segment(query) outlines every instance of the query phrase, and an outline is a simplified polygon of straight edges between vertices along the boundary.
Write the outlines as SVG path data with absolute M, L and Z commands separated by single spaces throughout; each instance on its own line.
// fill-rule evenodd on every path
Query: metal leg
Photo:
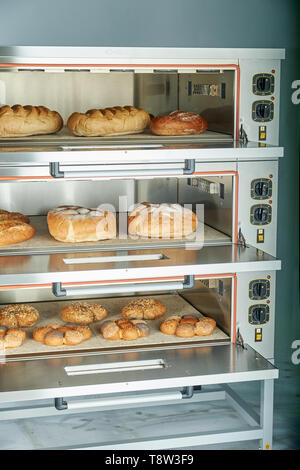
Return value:
M 263 437 L 261 441 L 261 450 L 269 450 L 272 448 L 273 426 L 273 408 L 274 386 L 274 379 L 268 379 L 261 381 L 261 391 L 260 424 L 262 428 L 263 432 Z

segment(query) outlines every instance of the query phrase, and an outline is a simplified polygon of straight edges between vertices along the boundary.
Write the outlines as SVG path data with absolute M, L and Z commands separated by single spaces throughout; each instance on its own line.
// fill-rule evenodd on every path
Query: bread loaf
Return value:
M 84 325 L 90 324 L 90 323 L 101 320 L 107 316 L 108 314 L 107 310 L 100 304 L 78 301 L 80 302 L 72 302 L 64 307 L 61 311 L 61 318 L 66 322 L 78 323 Z
M 29 305 L 23 304 L 13 304 L 8 306 L 7 306 L 0 309 L 0 325 L 10 328 L 27 327 L 31 326 L 37 322 L 39 318 L 39 313 L 37 309 Z
M 167 203 L 157 204 L 151 204 L 147 202 L 144 202 L 137 205 L 137 206 L 130 214 L 128 220 L 128 230 L 129 234 L 152 238 L 182 238 L 188 236 L 196 230 L 198 222 L 195 214 L 189 209 L 185 208 L 178 204 L 171 204 Z
M 59 131 L 63 126 L 63 122 L 62 118 L 58 112 L 49 110 L 49 109 L 43 106 L 22 106 L 18 104 L 11 107 L 7 105 L 0 107 L 0 137 L 4 138 L 9 137 L 18 137 L 45 134 L 51 134 Z
M 52 325 L 43 326 L 35 329 L 33 333 L 33 337 L 35 341 L 42 342 L 48 346 L 76 345 L 88 339 L 92 336 L 92 332 L 88 326 L 80 326 L 68 325 L 62 326 L 55 324 L 50 324 Z
M 150 331 L 149 327 L 145 321 L 139 319 L 135 320 L 130 320 L 123 318 L 121 318 L 115 321 L 111 321 L 107 320 L 101 326 L 100 331 L 105 339 L 112 340 L 135 340 L 139 338 L 148 336 Z
M 114 238 L 116 237 L 116 218 L 113 212 L 96 209 L 91 209 L 78 206 L 61 206 L 48 211 L 47 218 L 48 228 L 51 235 L 57 240 L 63 242 L 76 242 L 95 241 Z
M 35 228 L 30 225 L 30 221 L 29 217 L 17 212 L 11 212 L 4 210 L 0 210 L 0 245 L 12 244 L 21 242 L 26 240 L 32 237 L 35 232 Z
M 183 317 L 177 316 L 171 316 L 161 323 L 160 328 L 161 332 L 168 335 L 173 335 L 184 338 L 187 338 L 195 336 L 207 336 L 212 334 L 216 326 L 216 323 L 214 319 L 207 317 L 201 317 L 199 320 L 196 316 L 188 315 Z
M 150 115 L 143 109 L 138 109 L 132 106 L 118 106 L 109 108 L 88 110 L 86 113 L 82 113 L 74 112 L 69 118 L 67 122 L 67 126 L 72 133 L 77 136 L 106 136 L 128 134 L 142 132 L 150 123 Z
M 122 309 L 122 316 L 129 319 L 142 319 L 151 320 L 163 316 L 166 312 L 166 306 L 160 301 L 154 298 L 144 297 L 146 298 L 139 298 L 133 300 Z
M 166 136 L 187 135 L 199 134 L 203 132 L 207 129 L 208 125 L 205 119 L 198 114 L 189 112 L 175 111 L 166 116 L 158 116 L 151 120 L 150 129 L 153 134 Z

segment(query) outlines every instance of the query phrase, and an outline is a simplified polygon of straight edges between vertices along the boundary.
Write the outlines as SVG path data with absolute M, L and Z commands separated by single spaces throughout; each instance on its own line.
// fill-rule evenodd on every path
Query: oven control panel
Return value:
M 254 300 L 263 300 L 267 299 L 270 295 L 270 281 L 267 279 L 258 279 L 250 281 L 249 286 L 249 299 Z
M 273 120 L 274 116 L 274 105 L 273 101 L 267 100 L 257 100 L 259 101 L 254 101 L 252 105 L 252 119 L 256 122 L 269 122 Z
M 255 325 L 262 325 L 268 322 L 269 320 L 270 314 L 270 310 L 268 305 L 266 304 L 254 304 L 249 307 L 248 312 L 248 320 L 250 324 Z
M 275 83 L 275 79 L 273 74 L 269 73 L 258 73 L 253 76 L 252 84 L 252 88 L 253 94 L 261 96 L 271 95 L 274 93 Z
M 272 219 L 272 206 L 269 204 L 256 204 L 251 206 L 250 211 L 250 221 L 252 225 L 269 225 Z
M 251 194 L 251 198 L 257 200 L 263 200 L 268 199 L 272 197 L 272 180 L 269 178 L 257 178 L 251 181 L 251 186 L 250 190 Z

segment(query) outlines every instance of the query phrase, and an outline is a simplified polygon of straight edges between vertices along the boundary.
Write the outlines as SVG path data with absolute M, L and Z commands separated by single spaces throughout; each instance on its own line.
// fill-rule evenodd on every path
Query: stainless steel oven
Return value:
M 217 326 L 213 336 L 184 339 L 162 335 L 158 320 L 151 322 L 151 334 L 146 339 L 112 344 L 100 337 L 98 324 L 92 326 L 92 338 L 78 346 L 51 348 L 32 340 L 32 328 L 28 328 L 26 342 L 19 348 L 8 350 L 2 355 L 0 397 L 2 419 L 30 416 L 42 416 L 46 409 L 32 404 L 34 400 L 49 400 L 49 409 L 63 413 L 81 410 L 99 409 L 203 400 L 207 393 L 204 387 L 219 386 L 216 397 L 230 399 L 243 413 L 249 427 L 234 433 L 217 432 L 210 435 L 175 435 L 141 442 L 97 443 L 94 448 L 162 448 L 237 440 L 258 439 L 265 450 L 272 446 L 273 380 L 279 376 L 274 363 L 275 290 L 276 272 L 282 266 L 276 256 L 278 165 L 284 149 L 279 146 L 280 63 L 284 56 L 284 50 L 224 49 L 96 48 L 0 48 L 0 104 L 42 104 L 60 112 L 64 120 L 74 111 L 84 112 L 89 108 L 131 104 L 145 109 L 153 115 L 166 114 L 177 109 L 199 113 L 209 122 L 208 130 L 199 136 L 169 137 L 154 136 L 149 130 L 139 135 L 85 138 L 73 137 L 65 127 L 58 134 L 0 140 L 0 209 L 26 213 L 36 229 L 35 237 L 25 242 L 0 248 L 0 280 L 1 304 L 27 303 L 39 309 L 41 324 L 56 321 L 61 308 L 75 299 L 99 299 L 113 320 L 129 300 L 138 296 L 155 296 L 164 302 L 169 314 L 203 314 L 215 319 Z M 48 232 L 46 218 L 49 209 L 65 204 L 111 208 L 116 214 L 118 229 L 117 238 L 100 242 L 66 243 L 55 241 Z M 143 201 L 179 203 L 192 209 L 198 217 L 198 228 L 194 236 L 184 240 L 135 238 L 127 235 L 127 214 L 135 204 Z M 261 416 L 255 416 L 234 394 L 229 383 L 259 380 L 262 384 Z M 23 409 L 7 411 L 7 403 L 23 402 Z

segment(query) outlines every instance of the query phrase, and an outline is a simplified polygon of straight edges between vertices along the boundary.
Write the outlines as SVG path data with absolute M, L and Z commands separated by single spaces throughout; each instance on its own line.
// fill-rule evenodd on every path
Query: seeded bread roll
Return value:
M 66 322 L 76 323 L 80 324 L 85 325 L 104 319 L 108 314 L 106 309 L 102 305 L 93 303 L 83 302 L 72 302 L 64 307 L 61 311 L 61 318 Z
M 165 321 L 161 323 L 160 328 L 161 332 L 165 334 L 171 335 L 175 335 L 179 337 L 192 337 L 196 335 L 201 336 L 206 336 L 212 334 L 216 326 L 216 322 L 214 319 L 207 317 L 201 317 L 199 320 L 196 316 L 189 316 L 178 317 L 178 316 L 168 317 Z
M 95 241 L 114 238 L 116 237 L 116 218 L 113 212 L 97 209 L 92 209 L 79 206 L 66 206 L 68 205 L 55 208 L 49 211 L 47 217 L 48 228 L 51 235 L 58 241 L 76 243 L 76 242 Z
M 95 109 L 89 110 L 85 113 L 74 112 L 69 118 L 67 122 L 67 126 L 72 133 L 77 136 L 107 136 L 127 134 L 142 132 L 150 123 L 150 116 L 148 112 L 143 109 L 138 109 L 132 106 L 118 106 L 102 109 Z
M 41 106 L 32 106 L 28 105 L 24 106 L 17 104 L 11 107 L 7 105 L 0 107 L 0 137 L 5 138 L 26 136 L 44 134 L 51 134 L 60 130 L 63 126 L 63 122 L 62 118 L 58 112 L 49 110 L 47 107 Z
M 142 319 L 151 320 L 163 316 L 166 312 L 166 306 L 160 301 L 154 298 L 140 298 L 132 300 L 128 305 L 122 308 L 122 316 L 131 319 Z
M 35 324 L 39 318 L 39 312 L 33 307 L 28 305 L 20 304 L 16 304 L 14 305 L 10 305 L 5 307 L 0 310 L 0 324 L 9 328 L 27 327 L 31 326 Z

